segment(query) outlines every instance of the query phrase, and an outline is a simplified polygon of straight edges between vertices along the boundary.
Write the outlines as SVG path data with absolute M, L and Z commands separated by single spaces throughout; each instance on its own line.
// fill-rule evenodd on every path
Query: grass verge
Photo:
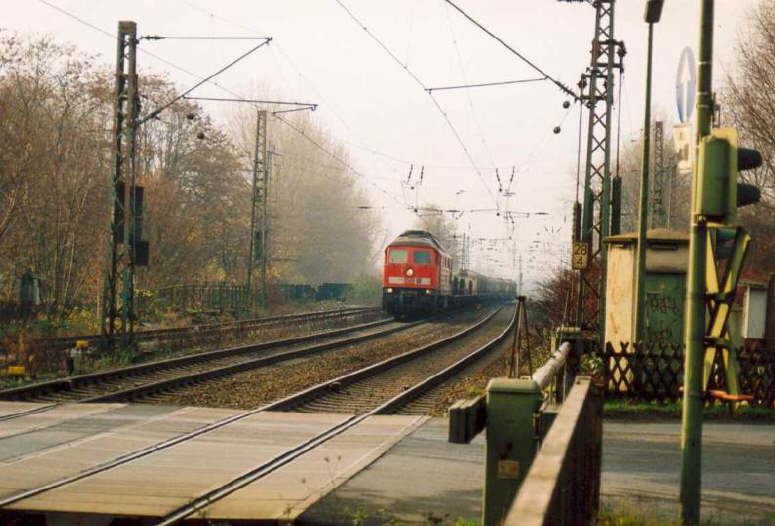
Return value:
M 604 416 L 608 418 L 645 419 L 681 419 L 682 407 L 680 402 L 663 403 L 635 401 L 620 399 L 611 399 L 604 402 Z M 761 407 L 740 406 L 732 413 L 726 404 L 714 404 L 704 408 L 703 414 L 705 419 L 716 420 L 775 421 L 775 410 Z

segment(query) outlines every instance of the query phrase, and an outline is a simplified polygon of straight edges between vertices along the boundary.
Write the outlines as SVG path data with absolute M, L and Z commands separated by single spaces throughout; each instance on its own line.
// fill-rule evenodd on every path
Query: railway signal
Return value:
M 759 189 L 752 185 L 738 182 L 739 172 L 759 167 L 762 163 L 762 155 L 756 150 L 739 147 L 736 129 L 730 128 L 716 128 L 699 143 L 698 164 L 697 206 L 699 213 L 707 217 L 711 226 L 733 226 L 737 219 L 737 208 L 758 202 L 760 195 Z

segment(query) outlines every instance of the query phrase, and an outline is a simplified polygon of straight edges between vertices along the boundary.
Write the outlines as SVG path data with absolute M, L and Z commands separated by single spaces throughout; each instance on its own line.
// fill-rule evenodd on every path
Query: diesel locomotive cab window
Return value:
M 427 251 L 415 251 L 413 254 L 413 264 L 431 264 L 431 253 Z
M 390 250 L 389 255 L 389 263 L 407 263 L 408 255 L 406 250 L 399 250 L 393 249 L 395 250 Z

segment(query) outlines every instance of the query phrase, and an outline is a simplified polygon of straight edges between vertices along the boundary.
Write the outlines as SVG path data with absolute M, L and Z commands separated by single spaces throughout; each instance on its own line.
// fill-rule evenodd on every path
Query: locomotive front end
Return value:
M 386 248 L 383 278 L 383 307 L 389 314 L 401 318 L 432 313 L 441 307 L 440 283 L 442 278 L 442 267 L 446 265 L 445 256 L 439 249 L 434 239 L 417 235 L 411 235 L 403 234 Z

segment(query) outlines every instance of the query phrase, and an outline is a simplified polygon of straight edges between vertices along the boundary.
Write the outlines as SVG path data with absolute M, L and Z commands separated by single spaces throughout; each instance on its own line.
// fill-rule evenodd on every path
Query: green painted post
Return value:
M 635 297 L 633 341 L 637 346 L 644 342 L 645 290 L 647 239 L 648 205 L 649 187 L 651 124 L 651 95 L 652 75 L 653 35 L 654 23 L 648 23 L 648 38 L 645 110 L 641 160 L 641 172 L 639 210 L 636 274 L 636 292 Z
M 529 379 L 496 378 L 491 380 L 487 388 L 486 465 L 482 525 L 487 526 L 495 526 L 501 523 L 509 508 L 537 452 L 537 439 L 534 424 L 534 416 L 540 408 L 542 397 L 540 388 L 536 382 Z
M 705 276 L 707 232 L 707 218 L 699 213 L 699 205 L 697 198 L 699 178 L 698 163 L 695 158 L 693 174 L 688 276 L 687 283 L 684 392 L 682 418 L 682 463 L 680 497 L 682 523 L 686 526 L 697 526 L 700 518 L 701 458 L 702 418 L 702 386 L 705 326 L 705 301 L 706 289 Z M 713 108 L 712 77 L 714 0 L 701 0 L 701 27 L 699 53 L 697 108 L 697 144 L 710 133 Z

